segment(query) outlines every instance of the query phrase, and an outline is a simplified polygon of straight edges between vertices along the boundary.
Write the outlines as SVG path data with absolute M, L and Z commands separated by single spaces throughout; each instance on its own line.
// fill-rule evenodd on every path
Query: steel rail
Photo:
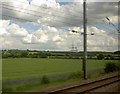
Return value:
M 86 83 L 81 84 L 79 85 L 75 85 L 68 87 L 63 88 L 55 90 L 49 92 L 49 94 L 51 94 L 55 93 L 53 94 L 57 93 L 58 94 L 58 93 L 69 92 L 74 92 L 78 93 L 81 92 L 79 93 L 84 93 L 89 92 L 96 89 L 103 87 L 107 85 L 113 84 L 114 83 L 120 81 L 120 74 L 119 74 L 117 75 L 116 75 L 108 77 L 93 81 Z M 78 92 L 76 91 L 80 91 Z M 96 85 L 97 84 L 99 85 Z

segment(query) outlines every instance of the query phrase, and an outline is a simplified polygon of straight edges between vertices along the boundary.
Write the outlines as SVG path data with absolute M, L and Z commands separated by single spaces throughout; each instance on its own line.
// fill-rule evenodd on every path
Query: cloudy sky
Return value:
M 0 40 L 1 48 L 6 49 L 25 49 L 46 50 L 53 50 L 70 51 L 73 44 L 79 51 L 83 51 L 83 35 L 81 34 L 83 31 L 83 9 L 82 0 L 4 0 L 4 2 L 0 2 Z M 115 1 L 117 2 L 98 2 L 95 0 L 90 0 L 93 2 L 87 2 L 87 45 L 88 45 L 87 49 L 90 51 L 114 51 L 118 50 L 118 33 L 116 29 L 118 25 L 118 5 L 117 0 Z M 110 24 L 106 18 L 107 16 L 110 20 L 115 26 L 115 27 Z M 79 32 L 77 33 L 73 33 L 70 31 L 75 30 Z M 90 34 L 94 33 L 94 35 Z

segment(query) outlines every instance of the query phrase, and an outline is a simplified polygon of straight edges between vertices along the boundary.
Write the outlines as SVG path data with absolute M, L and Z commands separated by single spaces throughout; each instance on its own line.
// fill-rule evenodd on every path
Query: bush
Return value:
M 2 92 L 4 93 L 1 94 L 7 94 L 15 91 L 11 88 L 2 88 Z
M 118 72 L 120 69 L 120 63 L 116 63 L 117 67 Z
M 70 74 L 68 78 L 68 79 L 72 79 L 81 78 L 82 77 L 82 73 L 80 72 L 74 72 Z
M 100 60 L 104 59 L 104 55 L 102 54 L 98 54 L 97 57 L 98 60 Z
M 104 71 L 105 71 L 105 73 L 113 72 L 117 70 L 118 70 L 118 65 L 117 67 L 116 63 L 115 63 L 109 62 L 111 63 L 106 63 Z
M 42 84 L 46 84 L 50 83 L 50 81 L 48 77 L 44 75 L 42 78 L 41 82 Z

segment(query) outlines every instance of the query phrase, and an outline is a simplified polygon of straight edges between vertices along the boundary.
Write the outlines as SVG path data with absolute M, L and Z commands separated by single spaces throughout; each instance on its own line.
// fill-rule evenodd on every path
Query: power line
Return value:
M 15 8 L 23 9 L 24 10 L 31 11 L 37 13 L 41 13 L 46 15 L 47 14 L 48 16 L 49 14 L 37 11 L 33 10 L 30 10 L 22 8 L 9 5 L 3 4 L 3 5 Z M 38 16 L 42 17 L 42 16 L 34 14 L 28 13 L 26 11 L 26 14 L 35 15 L 33 16 L 37 16 L 40 17 Z M 57 17 L 61 17 L 64 18 L 72 20 L 71 19 L 71 18 L 64 17 L 60 16 L 57 15 Z M 83 18 L 76 15 L 73 15 L 80 18 Z M 55 16 L 55 15 L 49 15 L 51 16 Z M 39 6 L 35 5 L 36 6 L 40 8 Z M 75 20 L 78 21 L 78 19 Z M 83 14 L 82 11 L 81 13 Z M 21 12 L 23 12 L 22 10 Z M 99 22 L 101 22 L 100 20 Z M 20 1 L 20 3 L 21 3 L 21 2 Z M 22 3 L 23 3 L 23 2 L 22 1 Z M 24 4 L 25 4 L 25 3 L 24 2 Z M 24 13 L 25 13 L 25 12 L 24 11 Z M 56 11 L 56 13 L 57 13 L 57 12 Z M 60 13 L 60 12 L 59 11 L 59 13 Z M 91 21 L 92 21 L 92 20 L 91 19 Z
M 7 6 L 10 6 L 10 7 L 15 7 L 15 8 L 23 9 L 23 10 L 27 10 L 27 11 L 33 11 L 33 12 L 39 13 L 39 11 L 35 11 L 35 10 L 28 10 L 23 8 L 20 8 L 20 7 L 10 6 L 10 5 L 2 4 Z M 62 16 L 60 16 L 61 15 L 61 13 L 66 13 L 64 11 L 57 12 L 56 10 L 55 13 L 60 13 L 59 16 L 57 15 L 57 17 L 62 17 Z M 38 5 L 35 5 L 33 4 L 36 7 L 40 8 L 41 10 L 43 10 L 43 8 L 42 9 Z M 76 16 L 74 18 L 78 17 L 78 18 L 83 18 L 77 15 L 73 15 L 73 16 Z M 83 12 L 80 11 L 77 11 L 77 13 L 80 13 L 83 14 Z M 63 17 L 71 20 L 71 18 Z M 93 18 L 92 16 L 89 16 L 90 18 Z M 46 14 L 46 13 L 43 13 L 43 11 L 42 12 L 43 14 Z M 24 3 L 19 1 L 20 3 Z M 47 15 L 49 15 L 48 13 Z M 78 19 L 76 19 L 78 21 Z M 92 19 L 91 21 L 93 21 Z M 72 15 L 72 14 L 69 14 Z M 94 17 L 95 20 L 95 17 Z M 97 18 L 97 19 L 99 19 Z M 17 1 L 18 2 L 18 1 Z M 25 3 L 24 4 L 25 4 Z M 46 11 L 46 10 L 45 10 Z M 41 12 L 40 13 L 41 13 Z M 51 16 L 51 15 L 50 15 Z
M 39 25 L 41 25 L 39 23 L 31 21 L 32 20 L 29 20 L 21 18 L 11 16 L 7 15 L 0 14 L 1 15 L 6 16 L 4 17 L 9 17 L 15 19 L 25 22 L 28 21 L 26 22 L 31 22 L 36 24 Z M 66 29 L 62 27 L 60 27 L 63 29 Z M 66 30 L 68 30 L 67 28 Z
M 28 10 L 23 8 L 12 6 L 4 4 L 2 5 L 4 5 L 17 8 L 25 10 Z M 61 13 L 59 14 L 64 13 L 66 13 L 64 11 L 60 11 L 60 12 L 55 11 L 55 13 Z M 35 6 L 41 9 L 44 9 L 42 8 L 37 5 L 32 4 Z M 38 13 L 39 13 L 39 11 L 31 10 L 28 11 L 32 11 Z M 76 15 L 72 15 L 75 16 L 79 18 L 83 18 L 81 17 Z M 80 11 L 79 11 L 77 11 L 78 14 L 78 12 L 82 14 L 84 13 Z M 16 2 L 24 3 L 24 4 L 26 3 L 18 1 Z M 63 16 L 57 15 L 58 17 L 62 17 Z M 71 18 L 65 17 L 66 18 L 71 20 Z M 92 16 L 91 16 L 89 17 L 94 17 Z M 90 19 L 88 20 L 93 20 L 91 19 Z M 42 12 L 44 15 L 43 11 Z M 69 14 L 71 15 L 73 14 Z M 40 11 L 40 13 L 41 13 L 41 12 Z M 45 12 L 45 14 L 46 14 L 46 13 Z M 95 17 L 94 18 L 95 20 Z
M 118 46 L 117 45 L 115 46 L 111 46 L 113 45 L 109 46 L 111 45 L 88 45 L 88 47 L 99 47 L 110 48 Z
M 16 7 L 9 5 L 4 4 L 2 5 L 14 8 L 18 8 L 23 10 L 30 11 L 37 13 L 38 13 L 47 14 L 47 13 L 45 13 L 42 11 L 43 12 L 33 10 L 23 9 L 25 8 Z M 71 18 L 65 17 L 58 15 L 57 15 L 53 14 L 55 15 L 50 15 L 50 16 L 54 16 L 66 18 L 71 20 Z M 29 13 L 29 14 L 37 16 L 40 16 L 38 15 L 37 15 Z M 49 14 L 48 12 L 48 14 L 48 16 Z M 77 17 L 79 17 L 78 15 Z M 80 18 L 82 18 L 81 16 Z M 27 12 L 26 11 L 26 13 L 27 13 Z M 56 11 L 56 13 L 57 13 L 57 12 Z
M 27 22 L 25 21 L 29 22 L 33 22 L 33 21 L 26 19 L 15 17 L 8 15 L 1 14 L 0 15 L 2 15 L 2 19 L 5 15 L 5 17 L 15 18 L 14 19 L 20 20 L 24 22 Z M 36 23 L 35 21 L 34 23 Z M 39 24 L 38 22 L 37 24 Z
M 38 15 L 37 15 L 25 12 L 19 10 L 15 10 L 16 11 L 21 12 L 32 15 L 32 16 L 41 17 L 43 17 Z M 12 9 L 4 7 L 5 8 L 10 10 L 14 10 L 14 9 Z M 32 22 L 32 21 L 24 19 L 25 20 L 31 22 Z M 68 23 L 66 24 L 72 25 L 74 24 L 72 24 Z M 13 17 L 19 19 L 21 18 Z M 66 23 L 66 22 L 64 22 L 62 21 L 62 23 Z M 95 27 L 99 28 L 96 26 L 95 26 Z M 9 6 L 12 7 L 14 6 Z M 70 19 L 69 17 L 68 19 Z M 10 17 L 10 16 L 9 15 L 9 17 Z M 104 27 L 104 26 L 103 25 L 103 27 Z M 109 29 L 109 28 L 108 27 L 108 29 Z M 61 21 L 60 21 L 60 22 L 61 22 Z
M 12 18 L 23 21 L 24 22 L 28 21 L 29 22 L 36 23 L 34 24 L 41 25 L 39 23 L 31 21 L 31 20 L 24 19 L 16 17 L 6 15 L 0 14 L 1 15 Z M 59 27 L 59 29 L 63 29 L 68 31 L 72 31 L 64 27 Z
M 16 6 L 7 5 L 4 2 L 3 5 L 6 5 L 6 6 L 11 6 L 11 7 L 20 8 L 20 9 L 28 10 L 23 8 L 17 7 Z M 32 5 L 39 8 L 40 10 L 43 10 L 44 9 L 37 5 Z M 64 11 L 60 11 L 60 12 L 55 11 L 56 13 L 60 13 L 59 16 L 61 15 L 61 13 L 66 13 Z M 39 11 L 35 11 L 35 10 L 29 10 L 29 11 L 37 12 L 38 13 Z M 77 17 L 80 17 L 76 15 L 70 14 Z M 20 3 L 23 3 L 23 2 L 21 2 L 19 1 Z M 45 11 L 46 11 L 46 8 Z M 80 14 L 80 11 L 79 11 Z M 18 1 L 17 1 L 18 2 Z M 25 3 L 24 3 L 25 4 Z M 42 11 L 43 12 L 43 11 Z M 82 12 L 81 13 L 82 13 Z
M 101 28 L 96 25 L 96 24 L 90 23 L 88 21 L 89 25 L 94 26 L 97 28 L 101 30 Z M 110 28 L 107 28 L 107 29 L 109 29 L 109 31 L 111 31 L 111 33 L 109 32 L 109 34 L 115 34 L 116 32 L 114 32 Z M 103 26 L 106 29 L 106 27 L 105 26 Z M 108 33 L 108 32 L 107 32 Z M 118 32 L 117 32 L 118 33 Z
M 34 6 L 40 8 L 41 11 L 41 7 L 35 4 L 32 4 L 32 6 Z M 60 11 L 60 12 L 55 11 L 56 13 L 60 13 L 59 15 L 61 15 L 61 13 L 65 13 L 64 11 Z M 19 2 L 19 3 L 27 4 L 25 2 L 17 1 L 17 2 Z M 77 11 L 77 13 L 80 13 L 83 14 L 83 12 L 80 11 Z M 77 16 L 77 15 L 73 15 L 73 16 L 81 18 L 83 17 Z M 95 19 L 96 17 L 93 18 L 94 17 L 89 15 L 89 17 Z M 49 1 L 50 3 L 54 3 Z M 98 22 L 102 22 L 102 21 L 98 21 Z M 30 11 L 33 11 L 33 10 L 30 10 Z M 36 11 L 36 12 L 39 12 L 39 11 Z M 89 18 L 86 18 L 90 20 Z M 91 21 L 94 21 L 91 19 Z M 25 11 L 26 9 L 24 9 Z M 99 19 L 97 18 L 97 19 Z M 15 1 L 16 2 L 16 1 Z M 10 6 L 10 5 L 9 5 Z M 31 6 L 31 5 L 30 6 Z M 14 6 L 13 6 L 14 7 Z M 17 8 L 17 7 L 16 7 Z M 19 8 L 19 7 L 18 7 Z M 42 9 L 43 9 L 43 8 Z M 35 11 L 34 11 L 35 12 Z M 71 15 L 72 15 L 72 14 Z M 62 17 L 62 16 L 61 16 Z M 69 18 L 68 18 L 69 19 Z
M 4 16 L 2 17 L 7 17 L 15 19 L 20 21 L 27 22 L 25 21 L 29 22 L 34 23 L 38 25 L 41 25 L 39 23 L 31 21 L 31 20 L 20 18 L 7 15 L 1 14 L 0 15 Z M 72 31 L 64 27 L 59 27 L 59 29 L 63 29 L 68 31 Z M 54 27 L 54 26 L 53 25 L 53 27 Z
M 24 22 L 28 21 L 29 22 L 36 23 L 34 24 L 41 25 L 39 23 L 33 22 L 33 21 L 21 18 L 11 16 L 7 15 L 0 14 L 1 15 L 12 18 L 23 21 Z M 69 31 L 70 31 L 70 30 L 64 27 L 59 27 L 59 29 L 63 29 Z
M 119 29 L 117 28 L 116 27 L 111 21 L 110 20 L 107 16 L 107 19 L 105 16 L 104 19 L 105 17 L 108 21 L 110 21 L 111 25 L 112 24 L 115 30 L 116 29 L 119 33 Z M 108 29 L 113 32 L 114 31 L 109 28 L 106 28 Z M 104 22 L 106 21 L 104 20 L 100 21 L 103 23 Z M 102 27 L 104 27 L 106 29 L 105 25 L 102 25 Z M 93 25 L 97 27 L 94 23 Z M 89 23 L 91 24 L 90 21 Z M 108 23 L 106 23 L 106 24 L 107 24 Z M 108 20 L 108 19 L 109 19 L 109 20 Z M 105 23 L 104 23 L 104 24 L 105 24 Z
M 5 7 L 4 6 L 5 9 L 12 10 L 16 11 L 21 12 L 32 15 L 33 16 L 35 16 L 39 18 L 39 17 L 43 17 L 44 16 L 40 16 L 33 14 L 29 13 L 18 10 L 12 9 Z M 54 19 L 51 20 L 59 22 L 58 21 L 61 23 L 67 24 L 71 26 L 78 26 L 70 23 L 68 23 L 60 20 Z

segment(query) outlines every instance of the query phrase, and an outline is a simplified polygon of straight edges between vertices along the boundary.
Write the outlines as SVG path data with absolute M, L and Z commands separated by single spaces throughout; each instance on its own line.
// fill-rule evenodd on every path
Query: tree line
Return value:
M 52 58 L 67 59 L 83 59 L 83 52 L 70 52 L 68 51 L 69 52 L 65 52 L 63 51 L 64 52 L 56 51 L 42 51 L 32 50 L 26 49 L 28 50 L 21 50 L 15 49 L 17 50 L 2 50 L 2 58 Z M 113 53 L 109 52 L 111 53 L 106 52 L 108 53 L 102 52 L 88 52 L 88 59 L 93 59 L 104 60 L 102 59 L 107 60 L 117 60 L 115 59 L 119 60 L 120 59 L 119 57 L 119 53 Z

